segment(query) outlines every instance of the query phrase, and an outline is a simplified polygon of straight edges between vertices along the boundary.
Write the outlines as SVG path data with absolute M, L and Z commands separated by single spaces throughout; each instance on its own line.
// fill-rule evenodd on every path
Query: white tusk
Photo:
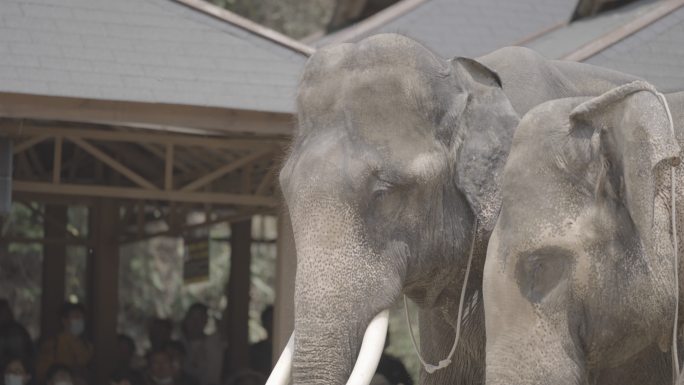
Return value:
M 376 370 L 384 348 L 389 319 L 389 310 L 384 310 L 377 315 L 369 324 L 364 335 L 358 358 L 346 385 L 366 385 L 370 384 Z M 288 342 L 265 385 L 288 385 L 290 379 L 294 346 L 294 332 Z
M 294 331 L 290 337 L 287 344 L 270 375 L 265 385 L 285 385 L 289 384 L 291 372 L 294 347 Z
M 364 335 L 363 340 L 356 363 L 346 384 L 349 385 L 369 385 L 375 373 L 383 351 L 388 328 L 389 316 L 389 310 L 384 310 L 377 315 L 369 324 Z

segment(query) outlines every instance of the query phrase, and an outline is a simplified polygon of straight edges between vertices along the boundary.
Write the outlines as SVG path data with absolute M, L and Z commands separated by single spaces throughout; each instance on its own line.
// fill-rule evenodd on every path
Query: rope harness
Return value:
M 426 372 L 431 374 L 438 370 L 446 368 L 452 363 L 452 359 L 459 341 L 462 322 L 462 313 L 466 290 L 473 256 L 478 224 L 476 219 L 472 237 L 466 272 L 461 292 L 459 306 L 455 338 L 450 352 L 448 356 L 435 365 L 426 362 L 422 356 L 416 342 L 409 315 L 407 297 L 403 296 L 405 315 L 413 347 L 418 357 Z M 676 215 L 676 167 L 673 163 L 670 168 L 671 186 L 671 224 L 673 248 L 675 292 L 675 313 L 673 325 L 672 338 L 673 382 L 676 385 L 678 378 L 684 374 L 680 372 L 677 341 L 677 327 L 679 303 L 678 251 L 678 245 Z M 654 93 L 662 103 L 666 111 L 672 136 L 675 137 L 674 124 L 670 109 L 665 95 L 652 89 L 644 88 L 644 90 Z
M 675 312 L 673 325 L 672 340 L 673 381 L 676 385 L 681 374 L 679 366 L 677 335 L 678 327 L 677 323 L 678 319 L 679 297 L 678 258 L 678 245 L 676 215 L 676 167 L 673 163 L 670 168 L 671 184 L 671 224 L 673 248 L 674 265 L 675 297 Z M 663 105 L 666 111 L 672 135 L 675 137 L 674 124 L 669 105 L 664 94 L 656 91 L 655 94 L 659 99 Z
M 452 358 L 454 354 L 460 338 L 462 319 L 462 314 L 465 295 L 467 285 L 473 256 L 478 224 L 477 219 L 475 219 L 475 224 L 472 236 L 468 261 L 464 280 L 460 296 L 459 308 L 458 312 L 455 339 L 450 352 L 448 356 L 436 365 L 427 363 L 422 356 L 416 342 L 409 315 L 407 299 L 406 295 L 403 296 L 406 320 L 413 347 L 418 357 L 426 372 L 431 374 L 438 370 L 448 367 L 452 362 Z

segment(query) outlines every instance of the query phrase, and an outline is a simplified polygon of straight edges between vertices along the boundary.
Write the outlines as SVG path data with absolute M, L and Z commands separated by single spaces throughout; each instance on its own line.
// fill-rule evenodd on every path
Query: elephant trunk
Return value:
M 389 318 L 389 310 L 384 310 L 373 319 L 366 330 L 358 357 L 351 374 L 346 384 L 369 384 L 376 370 L 383 351 L 388 328 Z M 290 337 L 286 346 L 267 381 L 266 385 L 289 385 L 292 366 L 292 357 L 294 349 L 294 332 Z
M 373 318 L 388 308 L 400 295 L 403 281 L 400 264 L 374 251 L 364 235 L 362 223 L 351 209 L 328 201 L 324 208 L 312 215 L 310 210 L 301 210 L 296 206 L 291 211 L 298 259 L 295 289 L 295 333 L 292 372 L 293 383 L 297 385 L 346 384 L 350 376 L 360 350 L 365 331 Z M 383 345 L 385 339 L 373 338 Z M 381 353 L 382 346 L 375 346 L 375 350 Z M 384 337 L 386 329 L 381 332 Z

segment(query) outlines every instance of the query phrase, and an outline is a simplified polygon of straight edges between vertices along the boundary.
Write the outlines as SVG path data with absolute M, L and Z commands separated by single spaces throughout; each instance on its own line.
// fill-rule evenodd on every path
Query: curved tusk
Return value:
M 289 384 L 291 372 L 294 347 L 294 331 L 290 337 L 287 344 L 271 373 L 265 385 L 285 385 Z
M 376 370 L 384 348 L 389 319 L 389 310 L 384 310 L 377 315 L 369 324 L 364 335 L 358 358 L 346 385 L 366 385 L 370 384 Z M 294 346 L 294 332 L 288 342 L 265 385 L 288 385 L 290 379 Z
M 389 310 L 383 310 L 371 321 L 366 330 L 356 363 L 346 384 L 349 385 L 369 385 L 375 373 L 383 351 L 388 327 L 389 317 Z

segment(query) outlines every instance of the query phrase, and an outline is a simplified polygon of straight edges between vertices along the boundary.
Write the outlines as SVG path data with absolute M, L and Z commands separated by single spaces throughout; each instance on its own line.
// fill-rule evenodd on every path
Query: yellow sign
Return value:
M 184 283 L 188 284 L 200 282 L 209 280 L 210 269 L 209 246 L 209 241 L 208 236 L 204 238 L 198 238 L 184 239 L 184 253 L 183 276 Z

